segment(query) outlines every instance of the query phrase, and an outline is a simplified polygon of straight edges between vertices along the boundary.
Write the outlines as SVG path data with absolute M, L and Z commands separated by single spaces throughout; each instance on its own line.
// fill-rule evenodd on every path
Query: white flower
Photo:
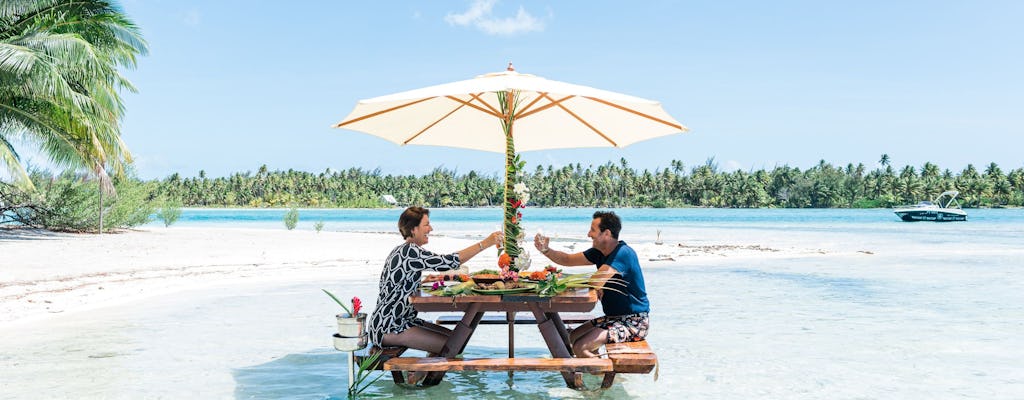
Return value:
M 515 193 L 521 196 L 529 192 L 529 190 L 526 186 L 525 183 L 519 182 L 514 185 L 513 190 Z
M 529 269 L 531 263 L 529 253 L 528 251 L 523 250 L 520 254 L 515 260 L 515 268 L 521 271 Z
M 529 193 L 525 193 L 520 196 L 520 199 L 522 203 L 524 205 L 529 202 L 530 198 L 530 194 Z

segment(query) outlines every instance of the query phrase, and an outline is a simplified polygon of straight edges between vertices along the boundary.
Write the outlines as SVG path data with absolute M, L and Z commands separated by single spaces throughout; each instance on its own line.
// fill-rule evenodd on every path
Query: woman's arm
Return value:
M 483 240 L 472 245 L 458 252 L 459 258 L 462 263 L 468 262 L 470 259 L 484 250 L 499 243 L 499 238 L 502 232 L 496 231 Z

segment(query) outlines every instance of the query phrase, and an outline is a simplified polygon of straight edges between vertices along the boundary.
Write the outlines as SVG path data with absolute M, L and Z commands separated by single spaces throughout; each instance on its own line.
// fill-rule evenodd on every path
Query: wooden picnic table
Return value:
M 545 370 L 560 370 L 569 388 L 582 388 L 582 377 L 577 371 L 584 369 L 573 359 L 567 329 L 559 314 L 565 312 L 579 313 L 592 311 L 598 301 L 596 290 L 583 288 L 574 288 L 552 297 L 542 297 L 532 293 L 494 295 L 436 296 L 421 291 L 410 298 L 411 303 L 419 312 L 463 312 L 463 319 L 456 324 L 453 332 L 443 349 L 439 357 L 451 359 L 462 353 L 486 312 L 505 312 L 511 314 L 522 311 L 532 312 L 539 330 L 554 360 L 545 364 Z M 534 370 L 530 363 L 510 362 L 501 364 L 492 362 L 478 369 L 501 370 Z M 423 385 L 435 385 L 439 383 L 447 371 L 435 371 L 429 373 L 423 381 Z M 457 366 L 448 370 L 459 370 Z

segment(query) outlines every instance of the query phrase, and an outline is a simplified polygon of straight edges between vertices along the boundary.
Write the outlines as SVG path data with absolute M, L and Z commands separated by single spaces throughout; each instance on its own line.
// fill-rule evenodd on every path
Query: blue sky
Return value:
M 365 134 L 329 127 L 347 115 L 359 100 L 503 70 L 510 60 L 521 72 L 661 101 L 692 132 L 643 142 L 623 149 L 578 149 L 524 153 L 529 165 L 601 164 L 626 158 L 635 169 L 666 168 L 676 158 L 690 168 L 713 156 L 723 170 L 770 168 L 785 164 L 806 169 L 822 159 L 836 164 L 863 163 L 873 169 L 882 153 L 889 154 L 895 166 L 919 166 L 928 160 L 959 173 L 969 162 L 980 168 L 994 161 L 1006 171 L 1024 166 L 1024 127 L 1024 1 L 647 1 L 643 2 L 445 1 L 308 1 L 289 3 L 230 0 L 123 0 L 123 8 L 140 27 L 152 50 L 128 76 L 140 93 L 125 93 L 127 111 L 122 135 L 135 156 L 138 176 L 161 179 L 175 172 L 194 177 L 201 170 L 214 177 L 260 168 L 318 171 L 356 167 L 393 174 L 424 174 L 436 167 L 496 174 L 504 163 L 501 154 L 433 147 L 399 146 Z

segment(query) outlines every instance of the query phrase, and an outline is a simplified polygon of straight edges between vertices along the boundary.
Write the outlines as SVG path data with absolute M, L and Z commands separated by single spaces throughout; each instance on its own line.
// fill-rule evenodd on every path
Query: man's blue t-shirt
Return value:
M 583 253 L 587 260 L 595 264 L 598 268 L 606 264 L 611 266 L 617 273 L 612 277 L 626 281 L 626 286 L 610 282 L 606 283 L 606 287 L 613 290 L 604 290 L 601 301 L 604 313 L 609 316 L 616 316 L 633 314 L 645 312 L 649 312 L 649 303 L 646 293 L 643 275 L 639 265 L 638 258 L 634 250 L 623 241 L 622 240 L 610 254 L 606 256 L 595 248 L 588 249 Z

